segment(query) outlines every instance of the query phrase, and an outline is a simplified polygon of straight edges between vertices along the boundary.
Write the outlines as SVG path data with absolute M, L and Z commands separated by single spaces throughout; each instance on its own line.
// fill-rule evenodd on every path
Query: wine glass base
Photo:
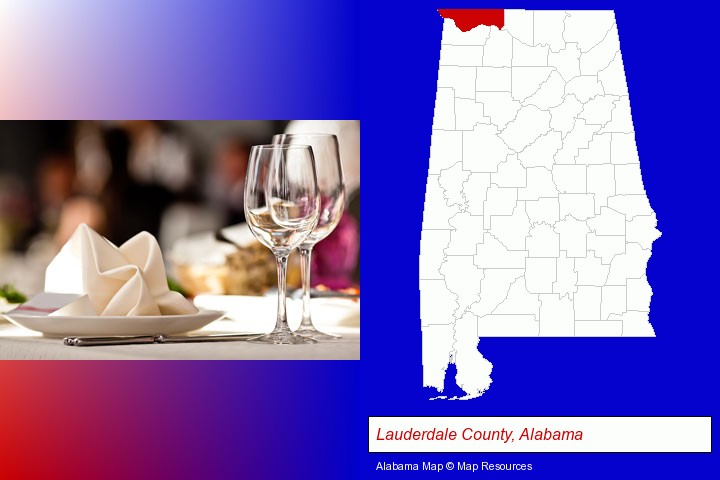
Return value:
M 309 327 L 301 327 L 294 331 L 295 334 L 299 335 L 316 340 L 334 340 L 342 338 L 340 335 L 336 335 L 322 332 L 311 326 Z
M 280 331 L 276 332 L 272 332 L 246 341 L 249 343 L 272 344 L 309 344 L 318 343 L 315 339 L 299 335 L 289 331 Z

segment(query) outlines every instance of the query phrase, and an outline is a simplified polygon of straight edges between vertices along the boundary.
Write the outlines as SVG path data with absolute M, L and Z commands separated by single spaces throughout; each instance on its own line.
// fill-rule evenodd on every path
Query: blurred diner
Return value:
M 345 214 L 335 231 L 315 248 L 312 267 L 312 284 L 337 289 L 359 286 L 359 121 L 0 121 L 0 285 L 10 284 L 30 297 L 43 290 L 44 269 L 80 223 L 86 223 L 118 246 L 140 231 L 147 231 L 159 238 L 170 276 L 186 294 L 215 293 L 260 294 L 275 286 L 274 265 L 268 249 L 257 244 L 245 225 L 243 193 L 250 146 L 269 143 L 277 133 L 332 133 L 338 136 L 347 190 Z M 297 261 L 290 263 L 289 284 L 299 286 Z

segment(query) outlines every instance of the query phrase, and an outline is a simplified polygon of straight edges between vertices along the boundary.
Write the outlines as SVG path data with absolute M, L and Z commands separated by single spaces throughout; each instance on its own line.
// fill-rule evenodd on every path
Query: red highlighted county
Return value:
M 466 32 L 480 25 L 495 26 L 500 30 L 504 25 L 504 9 L 439 9 L 438 11 L 443 18 L 454 20 L 455 24 L 462 32 Z

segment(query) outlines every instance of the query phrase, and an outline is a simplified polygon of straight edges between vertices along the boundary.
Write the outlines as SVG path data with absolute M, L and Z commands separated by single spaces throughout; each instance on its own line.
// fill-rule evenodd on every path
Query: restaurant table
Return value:
M 31 360 L 170 360 L 174 359 L 195 360 L 282 360 L 358 360 L 360 355 L 358 327 L 339 326 L 325 329 L 328 333 L 336 333 L 343 336 L 339 339 L 312 344 L 292 345 L 277 345 L 255 344 L 242 341 L 108 346 L 78 347 L 64 345 L 62 339 L 46 337 L 0 319 L 0 359 Z M 236 322 L 227 319 L 216 321 L 194 334 L 206 334 L 244 332 Z

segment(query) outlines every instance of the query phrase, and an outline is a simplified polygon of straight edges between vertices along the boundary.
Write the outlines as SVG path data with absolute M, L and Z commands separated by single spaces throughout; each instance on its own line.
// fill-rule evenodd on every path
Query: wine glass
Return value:
M 319 216 L 319 199 L 314 159 L 312 149 L 306 145 L 260 145 L 251 147 L 244 195 L 246 219 L 252 233 L 261 243 L 271 249 L 276 258 L 278 271 L 278 298 L 277 319 L 275 328 L 271 333 L 249 340 L 256 343 L 289 344 L 316 343 L 313 339 L 293 333 L 288 326 L 286 311 L 286 273 L 288 257 L 293 249 L 297 248 L 306 238 L 317 224 Z
M 316 168 L 320 201 L 319 219 L 317 225 L 299 246 L 301 257 L 301 268 L 303 295 L 302 321 L 295 333 L 315 339 L 334 339 L 340 336 L 321 332 L 314 327 L 311 316 L 310 301 L 310 274 L 312 250 L 315 244 L 328 236 L 336 227 L 343 213 L 345 200 L 345 190 L 343 172 L 339 154 L 338 141 L 336 135 L 326 134 L 281 134 L 274 136 L 272 143 L 282 145 L 308 145 L 312 147 Z

